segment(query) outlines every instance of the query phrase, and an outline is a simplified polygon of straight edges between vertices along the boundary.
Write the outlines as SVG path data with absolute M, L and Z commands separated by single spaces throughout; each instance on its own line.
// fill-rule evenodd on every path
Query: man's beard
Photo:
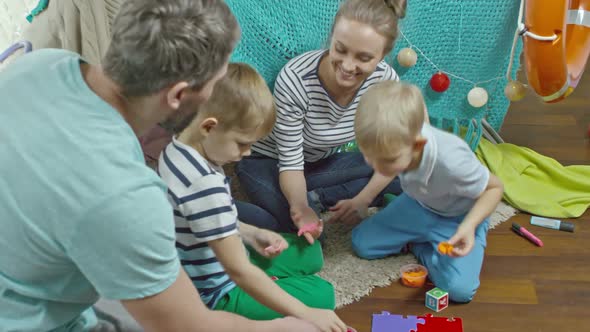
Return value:
M 181 104 L 181 108 L 173 115 L 159 124 L 159 125 L 168 131 L 173 134 L 180 134 L 192 121 L 196 116 L 198 112 L 196 107 L 184 106 L 184 108 Z

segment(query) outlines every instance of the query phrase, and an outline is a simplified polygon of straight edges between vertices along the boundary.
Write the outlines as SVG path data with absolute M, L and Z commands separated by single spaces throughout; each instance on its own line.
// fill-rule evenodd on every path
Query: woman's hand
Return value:
M 291 217 L 294 223 L 298 229 L 307 229 L 308 227 L 314 229 L 309 231 L 305 231 L 303 234 L 309 244 L 313 244 L 315 240 L 320 236 L 323 230 L 323 223 L 317 215 L 314 210 L 309 207 L 310 206 L 306 206 L 298 209 L 291 209 Z M 311 226 L 304 226 L 309 225 Z
M 335 205 L 329 209 L 332 213 L 329 222 L 341 222 L 347 224 L 357 224 L 368 215 L 368 211 L 369 203 L 356 197 L 351 199 L 341 200 Z

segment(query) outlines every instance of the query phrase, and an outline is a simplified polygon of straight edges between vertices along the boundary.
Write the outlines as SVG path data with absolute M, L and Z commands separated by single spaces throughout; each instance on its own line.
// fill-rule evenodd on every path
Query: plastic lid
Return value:
M 564 231 L 570 232 L 574 232 L 574 227 L 575 225 L 573 223 L 561 221 L 563 222 L 560 223 L 559 230 Z

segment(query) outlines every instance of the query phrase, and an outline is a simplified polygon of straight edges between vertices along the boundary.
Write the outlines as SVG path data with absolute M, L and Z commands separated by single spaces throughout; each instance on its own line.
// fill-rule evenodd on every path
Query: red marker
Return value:
M 516 223 L 512 223 L 512 230 L 516 232 L 518 234 L 526 238 L 533 243 L 538 246 L 541 247 L 543 246 L 543 242 L 538 238 L 523 227 Z

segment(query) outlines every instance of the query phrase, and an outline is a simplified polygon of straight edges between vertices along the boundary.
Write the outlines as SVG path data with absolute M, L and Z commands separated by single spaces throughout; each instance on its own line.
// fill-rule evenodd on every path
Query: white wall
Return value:
M 23 29 L 29 24 L 26 17 L 37 4 L 39 0 L 0 0 L 0 52 L 4 51 L 7 48 L 14 42 L 20 39 Z

